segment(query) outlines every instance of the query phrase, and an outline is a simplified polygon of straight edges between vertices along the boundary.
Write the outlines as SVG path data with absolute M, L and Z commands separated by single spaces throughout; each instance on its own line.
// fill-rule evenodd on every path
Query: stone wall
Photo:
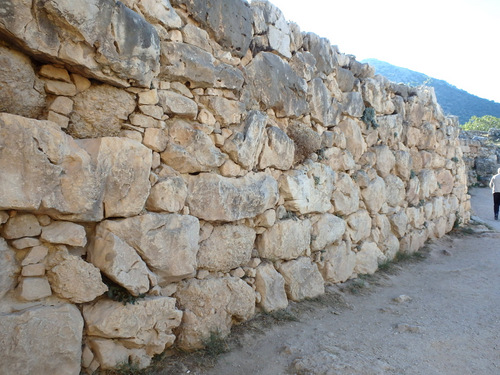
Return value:
M 490 179 L 497 171 L 500 166 L 500 149 L 498 143 L 500 136 L 500 130 L 494 128 L 489 131 L 461 131 L 459 137 L 460 142 L 463 154 L 463 158 L 467 169 L 469 186 L 488 186 Z
M 95 0 L 79 2 L 64 0 L 4 0 L 0 6 L 0 294 L 0 373 L 33 374 L 78 374 L 82 367 L 89 373 L 131 361 L 146 367 L 153 356 L 174 345 L 187 350 L 199 348 L 212 331 L 227 335 L 232 325 L 250 318 L 259 310 L 274 311 L 301 300 L 323 294 L 325 283 L 336 283 L 376 271 L 379 263 L 393 258 L 397 252 L 416 252 L 427 239 L 443 236 L 459 221 L 469 220 L 469 199 L 456 119 L 444 116 L 431 89 L 409 87 L 391 82 L 313 33 L 302 33 L 296 24 L 287 22 L 280 10 L 265 1 L 215 0 L 209 2 L 193 0 Z

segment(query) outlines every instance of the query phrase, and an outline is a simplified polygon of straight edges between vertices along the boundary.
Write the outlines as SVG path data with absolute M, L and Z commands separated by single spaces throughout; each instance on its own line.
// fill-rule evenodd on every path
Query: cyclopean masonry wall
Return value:
M 427 239 L 444 236 L 457 222 L 469 220 L 466 173 L 458 138 L 458 121 L 444 116 L 431 89 L 395 85 L 315 34 L 303 33 L 269 2 L 257 1 L 250 5 L 240 0 L 177 0 L 85 1 L 50 0 L 42 2 L 6 0 L 0 6 L 0 225 L 0 373 L 33 374 L 78 374 L 82 367 L 89 373 L 131 361 L 147 367 L 152 356 L 175 344 L 184 349 L 199 348 L 212 331 L 227 335 L 234 324 L 251 318 L 257 311 L 284 309 L 288 303 L 323 294 L 325 283 L 335 283 L 376 271 L 379 263 L 393 258 L 397 252 L 416 252 Z

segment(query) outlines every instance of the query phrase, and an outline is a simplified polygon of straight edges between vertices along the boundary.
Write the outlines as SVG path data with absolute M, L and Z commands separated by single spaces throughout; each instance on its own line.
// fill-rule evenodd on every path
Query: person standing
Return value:
M 500 205 L 500 168 L 497 170 L 497 174 L 492 177 L 489 184 L 490 188 L 492 188 L 493 197 L 494 205 L 494 216 L 495 220 L 498 220 L 498 217 Z

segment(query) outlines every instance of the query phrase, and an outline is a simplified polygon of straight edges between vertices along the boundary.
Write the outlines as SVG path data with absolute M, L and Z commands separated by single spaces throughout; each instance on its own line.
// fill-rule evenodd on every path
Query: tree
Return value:
M 500 118 L 495 117 L 490 115 L 486 115 L 481 117 L 473 116 L 469 119 L 470 120 L 461 127 L 465 130 L 487 131 L 492 128 L 500 128 Z

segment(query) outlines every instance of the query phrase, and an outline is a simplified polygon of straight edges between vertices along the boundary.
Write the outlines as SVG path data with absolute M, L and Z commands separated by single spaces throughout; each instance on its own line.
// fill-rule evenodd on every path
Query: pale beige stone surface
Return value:
M 188 192 L 186 183 L 184 181 L 181 177 L 171 176 L 161 180 L 152 187 L 151 192 L 146 203 L 146 208 L 151 211 L 160 212 L 167 212 L 176 213 L 182 210 L 185 204 Z
M 18 374 L 22 375 L 41 374 L 61 374 L 76 375 L 80 374 L 81 353 L 83 325 L 83 319 L 77 307 L 68 304 L 53 306 L 35 306 L 22 311 L 3 315 L 0 319 L 0 345 L 2 349 L 0 353 L 0 374 Z
M 307 298 L 313 298 L 325 293 L 324 292 L 324 282 L 316 264 L 311 262 L 310 258 L 304 257 L 297 258 L 299 259 L 289 261 L 281 264 L 278 270 L 285 280 L 285 288 L 288 298 L 293 301 L 300 301 Z
M 9 247 L 7 243 L 4 239 L 0 237 L 0 299 L 14 286 L 16 281 L 15 277 L 19 270 L 19 266 L 15 256 L 15 252 Z
M 346 223 L 343 219 L 332 214 L 325 213 L 315 220 L 312 227 L 311 238 L 311 250 L 314 251 L 321 250 L 341 239 L 346 229 Z
M 375 243 L 371 242 L 364 242 L 361 246 L 360 251 L 356 255 L 356 265 L 354 271 L 359 274 L 373 274 L 378 268 L 379 263 L 382 263 L 386 258 Z
M 259 305 L 264 311 L 269 312 L 285 309 L 288 305 L 288 301 L 285 289 L 285 281 L 282 275 L 278 272 L 277 272 L 272 263 L 263 263 L 257 267 L 255 281 L 256 291 L 262 296 Z
M 218 226 L 214 228 L 209 238 L 201 242 L 197 257 L 198 267 L 207 269 L 211 271 L 220 271 L 227 272 L 240 266 L 244 265 L 250 260 L 256 236 L 255 230 L 246 226 L 226 224 L 227 225 Z
M 332 245 L 327 247 L 325 252 L 322 256 L 322 260 L 318 263 L 318 267 L 323 276 L 324 280 L 328 282 L 338 283 L 339 282 L 345 282 L 354 275 L 354 268 L 356 264 L 356 254 L 350 248 L 350 244 L 343 241 L 338 245 Z
M 64 260 L 48 270 L 47 276 L 53 291 L 62 298 L 67 299 L 73 303 L 82 303 L 89 302 L 93 300 L 104 293 L 108 290 L 107 286 L 102 282 L 101 275 L 98 268 L 77 256 L 67 255 Z
M 16 289 L 20 299 L 27 301 L 33 301 L 42 299 L 52 295 L 51 287 L 46 277 L 23 277 L 20 281 Z
M 85 246 L 87 242 L 86 232 L 84 227 L 78 224 L 67 222 L 59 221 L 55 221 L 50 224 L 42 228 L 41 239 L 47 242 L 58 244 L 64 244 L 72 246 Z
M 16 239 L 24 237 L 37 236 L 41 234 L 42 228 L 39 223 L 35 215 L 31 214 L 18 214 L 18 215 L 11 217 L 3 227 L 2 233 L 4 238 L 9 239 Z
M 287 260 L 294 259 L 306 254 L 310 250 L 311 234 L 311 221 L 307 219 L 303 220 L 296 220 L 290 219 L 288 220 L 278 221 L 275 225 L 268 229 L 262 234 L 258 236 L 256 246 L 260 256 L 267 259 L 274 260 L 282 259 Z
M 210 333 L 217 332 L 222 336 L 227 336 L 234 321 L 244 321 L 252 317 L 255 311 L 255 294 L 252 288 L 242 280 L 231 277 L 226 277 L 218 279 L 212 278 L 202 280 L 194 279 L 181 283 L 175 295 L 180 306 L 184 311 L 182 324 L 177 340 L 180 347 L 186 349 L 202 348 L 205 339 L 209 339 Z

